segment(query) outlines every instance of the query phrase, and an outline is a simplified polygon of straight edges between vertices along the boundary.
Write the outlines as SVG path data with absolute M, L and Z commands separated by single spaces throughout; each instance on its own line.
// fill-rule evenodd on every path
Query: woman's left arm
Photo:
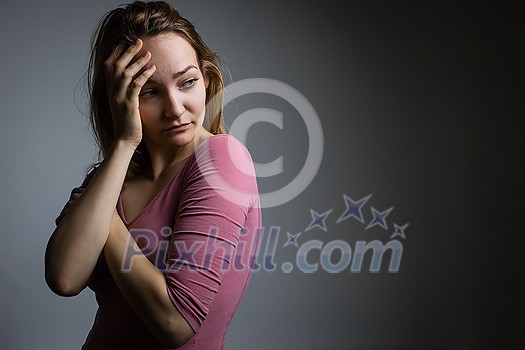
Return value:
M 185 343 L 193 336 L 194 332 L 188 323 L 172 302 L 167 291 L 167 284 L 164 274 L 143 255 L 140 249 L 117 213 L 113 215 L 110 233 L 104 248 L 104 256 L 114 279 L 123 295 L 142 321 L 146 324 L 159 341 L 168 347 L 177 347 Z M 129 268 L 124 271 L 122 267 L 129 249 L 133 249 L 133 260 Z

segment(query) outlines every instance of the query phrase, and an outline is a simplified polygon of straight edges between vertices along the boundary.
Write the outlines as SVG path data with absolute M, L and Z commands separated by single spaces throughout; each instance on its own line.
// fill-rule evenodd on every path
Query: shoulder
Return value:
M 248 149 L 240 140 L 229 134 L 218 134 L 210 137 L 203 141 L 196 149 L 195 153 L 197 162 L 213 162 L 217 167 L 235 168 L 229 170 L 238 170 L 243 172 L 243 173 L 255 175 L 252 157 Z
M 212 135 L 203 140 L 197 147 L 197 150 L 202 147 L 211 147 L 215 148 L 222 149 L 226 147 L 234 149 L 238 148 L 247 151 L 246 146 L 239 140 L 231 134 L 219 134 L 213 135 Z
M 188 174 L 187 181 L 202 189 L 213 189 L 215 194 L 220 194 L 222 198 L 234 203 L 251 206 L 255 203 L 258 196 L 257 176 L 256 175 L 252 158 L 247 148 L 243 143 L 233 136 L 228 134 L 217 134 L 205 140 L 196 148 L 194 161 Z

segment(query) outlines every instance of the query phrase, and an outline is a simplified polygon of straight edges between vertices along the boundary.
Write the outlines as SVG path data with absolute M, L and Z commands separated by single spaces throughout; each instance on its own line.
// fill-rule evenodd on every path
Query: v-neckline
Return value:
M 125 213 L 123 204 L 122 199 L 122 193 L 119 195 L 117 203 L 118 208 L 122 220 L 127 227 L 134 223 L 137 219 L 141 217 L 146 210 L 153 205 L 156 200 L 172 185 L 176 178 L 178 178 L 182 171 L 187 165 L 190 161 L 194 153 L 191 153 L 187 158 L 185 162 L 172 178 L 168 182 L 144 207 L 140 210 L 139 210 L 137 214 L 132 220 L 128 221 Z
M 226 134 L 217 134 L 207 138 L 197 145 L 193 152 L 188 156 L 185 162 L 182 166 L 168 183 L 141 209 L 133 219 L 129 221 L 127 220 L 122 201 L 122 192 L 119 196 L 117 202 L 117 208 L 120 213 L 120 216 L 126 227 L 128 227 L 134 223 L 137 219 L 141 217 L 146 210 L 153 205 L 153 204 L 172 184 L 175 180 L 181 173 L 184 168 L 185 168 L 192 158 L 196 156 L 196 152 L 199 147 L 203 144 L 207 142 L 214 137 L 223 136 L 227 137 L 232 135 Z

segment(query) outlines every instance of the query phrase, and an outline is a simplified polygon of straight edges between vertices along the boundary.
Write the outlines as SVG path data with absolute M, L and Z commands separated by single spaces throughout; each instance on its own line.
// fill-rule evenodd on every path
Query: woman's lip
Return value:
M 165 131 L 178 131 L 185 130 L 190 123 L 185 123 L 177 126 L 173 126 L 169 128 L 162 130 Z

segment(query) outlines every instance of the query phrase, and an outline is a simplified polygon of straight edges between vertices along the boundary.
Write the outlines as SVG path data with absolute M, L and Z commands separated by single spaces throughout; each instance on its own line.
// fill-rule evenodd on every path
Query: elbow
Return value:
M 60 296 L 65 297 L 72 297 L 78 295 L 83 289 L 82 287 L 76 286 L 69 282 L 65 279 L 55 276 L 51 274 L 46 271 L 45 275 L 45 279 L 47 284 L 51 291 Z
M 72 274 L 70 271 L 69 273 L 64 269 L 57 266 L 64 265 L 58 262 L 52 261 L 46 255 L 45 264 L 44 263 L 45 269 L 44 276 L 47 285 L 52 292 L 60 296 L 65 297 L 72 297 L 78 295 L 85 287 L 81 280 L 72 278 Z
M 193 330 L 189 325 L 185 319 L 184 320 L 181 315 L 180 319 L 179 317 L 170 321 L 166 322 L 162 328 L 159 341 L 166 347 L 169 348 L 177 348 L 181 346 L 190 340 L 195 334 Z
M 168 348 L 172 349 L 178 348 L 183 345 L 187 342 L 193 337 L 194 333 L 192 331 L 191 335 L 187 335 L 183 336 L 179 335 L 167 335 L 166 339 L 163 339 L 162 344 Z

